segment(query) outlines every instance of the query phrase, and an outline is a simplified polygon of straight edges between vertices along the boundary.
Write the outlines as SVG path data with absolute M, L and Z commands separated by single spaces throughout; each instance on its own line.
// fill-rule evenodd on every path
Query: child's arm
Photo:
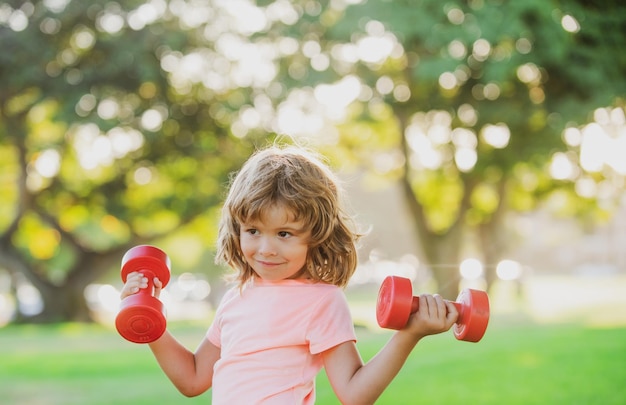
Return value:
M 178 390 L 184 395 L 190 397 L 196 396 L 202 394 L 212 386 L 213 370 L 214 363 L 220 358 L 220 349 L 211 343 L 205 338 L 200 344 L 194 354 L 186 348 L 167 331 L 157 340 L 149 344 L 152 351 L 160 366 L 167 376 Z
M 187 349 L 166 330 L 161 337 L 149 345 L 159 365 L 178 390 L 184 395 L 190 397 L 200 395 L 212 386 L 213 366 L 220 357 L 220 349 L 205 339 L 201 343 L 194 353 Z M 148 284 L 146 279 L 142 274 L 134 272 L 128 274 L 126 282 L 121 293 L 122 299 L 139 291 L 140 288 L 146 288 Z M 157 277 L 154 281 L 155 291 L 154 295 L 158 298 L 163 285 Z
M 410 353 L 421 338 L 449 330 L 457 319 L 458 312 L 452 303 L 447 303 L 439 295 L 421 295 L 418 312 L 412 314 L 406 327 L 395 333 L 385 346 L 368 362 L 364 365 L 354 342 L 346 342 L 324 352 L 324 364 L 329 381 L 342 404 L 373 404 L 401 369 Z

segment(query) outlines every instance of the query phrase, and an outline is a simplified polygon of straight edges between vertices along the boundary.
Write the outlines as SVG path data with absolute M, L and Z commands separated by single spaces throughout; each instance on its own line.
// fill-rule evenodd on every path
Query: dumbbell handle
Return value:
M 462 304 L 454 301 L 444 300 L 447 303 L 451 303 L 456 307 L 458 314 L 459 314 L 457 319 L 456 322 L 460 322 L 462 319 L 463 311 L 464 313 Z M 410 313 L 412 314 L 418 311 L 419 309 L 419 296 L 413 296 L 412 299 L 411 308 Z
M 155 291 L 154 278 L 156 277 L 155 273 L 151 270 L 147 269 L 142 269 L 137 272 L 139 273 L 146 277 L 148 281 L 148 284 L 146 288 L 140 288 L 137 294 L 141 294 L 149 296 L 154 296 Z

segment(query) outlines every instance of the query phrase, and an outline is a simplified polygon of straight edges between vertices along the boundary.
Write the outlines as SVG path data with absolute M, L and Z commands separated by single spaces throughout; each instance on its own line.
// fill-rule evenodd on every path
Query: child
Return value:
M 421 338 L 449 330 L 459 316 L 455 307 L 437 295 L 420 295 L 419 311 L 412 315 L 405 329 L 396 332 L 376 356 L 364 365 L 356 346 L 356 338 L 350 313 L 343 291 L 357 265 L 356 241 L 360 236 L 352 229 L 350 219 L 342 207 L 340 186 L 332 172 L 313 153 L 292 147 L 271 147 L 254 154 L 235 177 L 224 205 L 219 230 L 216 261 L 228 264 L 234 271 L 237 284 L 225 294 L 205 337 L 193 354 L 168 332 L 149 345 L 161 368 L 177 388 L 186 396 L 197 396 L 212 387 L 212 404 L 313 404 L 315 400 L 315 377 L 323 366 L 337 398 L 344 404 L 372 404 L 400 370 L 411 351 Z M 122 292 L 122 299 L 147 286 L 147 280 L 140 273 L 130 273 Z M 156 296 L 161 291 L 161 282 L 155 278 Z

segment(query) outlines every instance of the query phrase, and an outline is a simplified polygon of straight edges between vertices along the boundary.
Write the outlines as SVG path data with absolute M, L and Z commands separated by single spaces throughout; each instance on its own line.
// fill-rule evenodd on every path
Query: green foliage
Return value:
M 222 116 L 219 123 L 206 113 L 219 100 L 196 89 L 197 96 L 186 94 L 173 85 L 170 73 L 162 68 L 162 58 L 169 53 L 183 54 L 196 46 L 199 38 L 194 30 L 182 30 L 178 19 L 170 15 L 139 27 L 131 28 L 130 18 L 143 1 L 131 1 L 118 4 L 100 1 L 53 3 L 42 1 L 2 6 L 5 18 L 0 24 L 0 46 L 4 51 L 0 59 L 0 144 L 3 192 L 0 208 L 0 267 L 14 273 L 21 272 L 40 290 L 46 303 L 44 318 L 86 319 L 86 307 L 70 301 L 77 291 L 117 267 L 124 251 L 131 246 L 170 236 L 219 205 L 228 174 L 237 168 L 251 150 L 252 143 L 231 137 L 227 127 L 233 115 Z M 7 23 L 19 15 L 27 18 L 27 26 L 18 29 Z M 230 93 L 231 98 L 247 99 L 247 89 L 238 89 Z M 205 249 L 212 250 L 213 242 L 201 239 Z M 52 303 L 68 301 L 65 306 Z
M 2 189 L 2 197 L 0 200 L 0 229 L 6 227 L 10 223 L 11 219 L 15 214 L 15 207 L 8 202 L 15 199 L 18 192 L 18 175 L 15 148 L 11 145 L 4 145 L 0 143 L 0 189 Z
M 429 171 L 423 171 L 416 180 L 414 189 L 418 200 L 423 205 L 429 221 L 429 225 L 434 233 L 442 233 L 448 229 L 457 216 L 461 198 L 464 192 L 462 183 L 455 178 L 439 172 Z
M 305 112 L 312 107 L 315 87 L 353 76 L 358 77 L 361 92 L 347 109 L 344 122 L 336 125 L 338 135 L 320 146 L 339 166 L 366 169 L 377 179 L 401 180 L 414 188 L 415 220 L 427 219 L 420 240 L 435 239 L 466 220 L 465 226 L 489 223 L 503 202 L 513 209 L 533 209 L 555 189 L 572 187 L 552 180 L 544 174 L 554 151 L 566 149 L 561 138 L 563 127 L 587 123 L 594 108 L 622 102 L 626 93 L 624 40 L 626 36 L 625 7 L 582 1 L 499 1 L 371 0 L 348 5 L 332 1 L 256 2 L 267 18 L 264 26 L 250 32 L 233 25 L 234 15 L 221 3 L 194 4 L 205 8 L 192 23 L 184 18 L 185 2 L 163 9 L 156 20 L 130 23 L 144 1 L 111 2 L 107 0 L 56 2 L 4 2 L 0 24 L 0 181 L 0 267 L 24 274 L 41 289 L 52 288 L 49 263 L 64 263 L 64 278 L 55 278 L 55 287 L 78 289 L 115 267 L 122 253 L 133 244 L 164 240 L 214 222 L 228 174 L 237 169 L 253 148 L 279 137 L 275 118 L 283 105 L 295 104 Z M 456 145 L 452 138 L 438 141 L 433 149 L 441 159 L 440 167 L 423 167 L 416 156 L 421 152 L 405 137 L 416 116 L 434 110 L 448 114 L 445 131 L 465 130 L 474 135 L 477 160 L 471 168 L 460 170 L 455 159 Z M 238 49 L 262 49 L 274 74 L 270 81 L 237 77 L 240 64 L 256 63 L 232 55 Z M 511 135 L 507 146 L 494 147 L 480 134 L 485 125 L 507 125 Z M 376 48 L 360 42 L 369 39 L 391 41 L 390 50 L 377 60 L 364 57 Z M 207 250 L 213 247 L 206 228 L 197 238 Z M 28 20 L 25 27 L 11 27 L 10 20 L 19 14 Z M 575 19 L 580 30 L 564 28 L 564 17 Z M 259 115 L 246 124 L 242 118 L 249 111 Z M 286 14 L 271 14 L 271 7 L 281 7 Z M 585 203 L 577 206 L 594 211 L 595 205 Z M 314 64 L 317 57 L 328 63 Z
M 500 202 L 500 196 L 496 188 L 492 185 L 486 183 L 482 183 L 473 190 L 470 201 L 471 201 L 472 208 L 468 213 L 468 222 L 473 225 L 485 222 L 485 218 L 489 218 L 496 210 Z
M 590 122 L 594 108 L 622 105 L 626 91 L 624 45 L 626 34 L 626 8 L 613 3 L 538 0 L 507 2 L 497 0 L 440 2 L 427 0 L 417 1 L 370 0 L 347 6 L 342 18 L 328 28 L 324 36 L 330 55 L 336 43 L 359 45 L 364 38 L 393 40 L 395 48 L 384 60 L 373 61 L 362 58 L 337 74 L 355 73 L 372 94 L 358 119 L 365 125 L 389 125 L 387 139 L 399 140 L 395 146 L 402 154 L 397 165 L 388 165 L 388 173 L 377 173 L 411 186 L 415 193 L 407 196 L 427 259 L 436 263 L 454 260 L 462 247 L 451 233 L 470 232 L 480 225 L 485 252 L 504 251 L 498 225 L 504 210 L 530 210 L 545 206 L 552 193 L 567 193 L 567 202 L 558 206 L 560 212 L 580 218 L 604 216 L 608 210 L 599 210 L 597 204 L 573 193 L 573 178 L 565 182 L 551 179 L 548 169 L 554 152 L 573 149 L 564 144 L 561 135 L 565 127 L 580 126 Z M 476 160 L 471 167 L 460 167 L 455 155 L 461 148 L 452 134 L 446 140 L 429 133 L 442 134 L 441 126 L 451 134 L 458 129 L 474 135 L 468 144 L 476 153 Z M 490 125 L 505 126 L 511 134 L 505 145 L 494 146 L 482 133 Z M 450 116 L 450 122 L 426 122 L 415 136 L 414 118 L 434 109 Z M 378 118 L 374 110 L 392 110 L 393 117 Z M 372 140 L 362 148 L 378 149 L 380 142 Z M 363 164 L 378 168 L 375 157 Z M 357 151 L 356 156 L 367 157 L 374 154 Z M 499 257 L 484 257 L 486 262 L 498 261 Z M 383 148 L 385 155 L 391 155 L 390 146 Z M 592 177 L 599 182 L 607 173 Z M 342 134 L 351 129 L 353 125 L 343 127 Z M 426 165 L 421 157 L 432 160 Z M 443 277 L 440 284 L 450 283 Z

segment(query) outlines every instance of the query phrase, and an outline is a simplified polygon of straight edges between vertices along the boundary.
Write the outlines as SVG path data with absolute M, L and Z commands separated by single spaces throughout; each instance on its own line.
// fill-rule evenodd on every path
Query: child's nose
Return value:
M 276 254 L 275 249 L 272 242 L 270 238 L 262 238 L 262 239 L 259 246 L 259 253 L 264 256 L 269 256 L 274 255 Z

